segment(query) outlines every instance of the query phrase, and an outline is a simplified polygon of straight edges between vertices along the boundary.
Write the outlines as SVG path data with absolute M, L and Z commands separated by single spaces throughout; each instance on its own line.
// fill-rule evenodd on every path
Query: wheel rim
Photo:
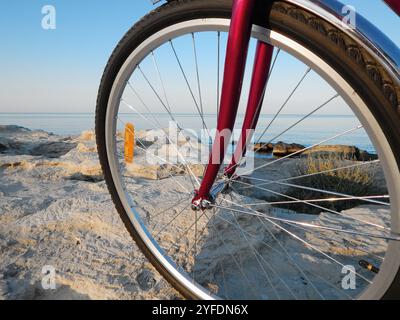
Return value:
M 153 237 L 142 220 L 141 215 L 135 208 L 135 204 L 127 189 L 122 175 L 117 153 L 118 148 L 115 137 L 117 130 L 117 116 L 119 111 L 121 99 L 126 88 L 127 83 L 139 63 L 148 55 L 170 39 L 174 39 L 180 36 L 194 32 L 205 32 L 212 31 L 227 32 L 229 27 L 229 19 L 202 19 L 188 21 L 166 28 L 155 34 L 145 41 L 131 54 L 120 71 L 114 83 L 110 96 L 106 119 L 106 145 L 111 173 L 120 199 L 136 231 L 144 241 L 147 247 L 161 263 L 166 270 L 196 297 L 204 299 L 219 298 L 214 293 L 193 281 L 189 275 L 182 272 L 177 265 L 164 251 Z M 366 130 L 376 149 L 384 171 L 389 195 L 394 195 L 400 192 L 397 181 L 400 181 L 395 159 L 390 151 L 390 147 L 377 123 L 368 109 L 359 97 L 354 94 L 350 86 L 333 70 L 325 63 L 304 47 L 281 34 L 258 27 L 253 27 L 253 38 L 267 42 L 292 55 L 308 65 L 336 90 L 352 109 L 362 124 L 367 124 Z M 392 282 L 399 265 L 395 255 L 399 249 L 398 241 L 390 241 L 384 260 L 380 267 L 380 271 L 366 291 L 362 292 L 357 298 L 380 298 Z M 391 226 L 394 234 L 399 233 L 399 226 L 398 215 L 394 214 L 399 208 L 395 197 L 391 197 Z

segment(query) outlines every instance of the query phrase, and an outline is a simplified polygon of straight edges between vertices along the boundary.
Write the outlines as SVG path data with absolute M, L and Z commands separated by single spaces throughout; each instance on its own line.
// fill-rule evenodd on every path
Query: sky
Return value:
M 150 0 L 48 0 L 44 1 L 34 0 L 0 0 L 0 112 L 15 112 L 19 113 L 46 112 L 60 113 L 69 112 L 86 112 L 90 113 L 94 111 L 97 92 L 103 70 L 112 51 L 125 32 L 139 19 L 153 8 Z M 378 0 L 348 0 L 345 4 L 350 4 L 387 34 L 396 44 L 400 46 L 400 36 L 398 30 L 400 19 Z M 46 5 L 53 5 L 56 10 L 56 30 L 46 30 L 42 29 L 42 8 Z M 190 47 L 183 42 L 176 46 L 183 58 Z M 288 72 L 292 70 L 289 56 L 287 61 L 281 61 L 282 71 Z M 208 38 L 197 39 L 207 47 Z M 313 82 L 304 85 L 312 88 Z M 207 83 L 208 75 L 202 74 Z M 190 80 L 196 75 L 192 71 Z M 213 51 L 207 54 L 212 58 Z M 302 72 L 300 67 L 294 71 Z M 179 100 L 179 91 L 175 98 Z M 205 55 L 202 60 L 208 60 Z M 162 60 L 162 50 L 160 54 Z

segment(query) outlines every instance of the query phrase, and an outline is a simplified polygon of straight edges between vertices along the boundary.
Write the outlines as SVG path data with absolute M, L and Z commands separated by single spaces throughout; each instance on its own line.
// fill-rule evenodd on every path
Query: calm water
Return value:
M 32 129 L 40 129 L 62 135 L 74 135 L 90 129 L 94 129 L 94 114 L 20 114 L 0 113 L 0 124 L 7 125 L 13 124 L 18 125 Z M 307 146 L 321 141 L 337 134 L 356 127 L 359 123 L 356 117 L 352 116 L 328 115 L 323 116 L 313 116 L 288 131 L 274 141 L 296 142 Z M 328 144 L 338 144 L 355 145 L 362 149 L 374 152 L 374 148 L 363 128 L 352 133 L 329 142 Z M 284 130 L 301 119 L 302 115 L 280 115 L 278 119 L 272 124 L 267 133 L 262 139 L 263 143 L 269 141 L 279 134 Z M 199 130 L 203 127 L 199 119 L 190 114 L 176 114 L 175 118 L 182 128 L 188 129 Z M 131 122 L 139 129 L 149 128 L 148 124 L 139 116 L 124 114 L 119 117 L 125 122 Z M 272 119 L 273 115 L 261 115 L 259 125 L 256 134 L 257 139 Z M 209 129 L 215 128 L 216 120 L 216 115 L 206 115 L 205 121 Z M 168 127 L 170 118 L 164 114 L 159 114 L 156 118 L 163 127 Z M 237 121 L 240 128 L 243 119 L 243 115 L 239 115 Z

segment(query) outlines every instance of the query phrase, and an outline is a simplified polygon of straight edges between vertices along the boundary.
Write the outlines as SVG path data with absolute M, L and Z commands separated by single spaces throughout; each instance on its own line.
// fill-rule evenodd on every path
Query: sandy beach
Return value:
M 126 231 L 115 209 L 102 176 L 97 156 L 94 133 L 87 131 L 78 136 L 60 136 L 41 131 L 32 131 L 18 126 L 0 126 L 0 299 L 180 299 L 181 297 L 149 264 Z M 270 247 L 260 248 L 260 255 L 271 264 L 280 265 L 286 284 L 295 288 L 293 293 L 296 297 L 313 299 L 318 297 L 316 292 L 321 291 L 324 295 L 335 298 L 346 298 L 337 288 L 326 286 L 326 280 L 337 285 L 342 279 L 341 269 L 323 268 L 329 261 L 324 257 L 316 258 L 307 247 L 289 237 L 284 237 L 279 229 L 270 227 L 270 232 L 266 233 L 263 224 L 252 216 L 240 216 L 238 223 L 247 233 L 259 235 L 250 242 L 256 245 L 261 241 L 269 243 Z M 233 295 L 228 298 L 240 297 L 243 289 L 236 280 L 235 265 L 226 261 L 226 257 L 232 254 L 241 256 L 250 280 L 259 284 L 254 290 L 265 292 L 264 298 L 293 298 L 288 292 L 271 290 L 283 279 L 272 271 L 268 284 L 263 279 L 263 275 L 252 269 L 255 265 L 250 251 L 239 242 L 237 232 L 232 226 L 232 214 L 221 209 L 218 220 L 205 233 L 198 254 L 193 257 L 191 271 L 196 273 L 196 279 L 200 283 L 222 293 L 220 263 L 225 263 L 228 276 L 224 279 Z M 375 238 L 365 243 L 364 238 L 355 236 L 351 239 L 328 231 L 323 234 L 331 241 L 305 229 L 298 233 L 313 245 L 346 263 L 353 254 L 363 259 L 368 251 L 377 256 L 382 255 L 386 247 L 386 242 Z M 166 177 L 148 177 L 138 173 L 137 167 L 130 178 L 129 189 L 135 196 L 137 203 L 145 209 L 144 219 L 164 208 L 154 201 L 161 199 L 154 195 L 165 197 L 165 208 L 171 205 L 170 199 L 179 199 L 183 194 L 173 179 Z M 342 218 L 323 212 L 318 215 L 299 214 L 277 208 L 255 208 L 267 211 L 276 217 L 294 219 L 322 225 L 340 224 Z M 381 224 L 389 224 L 386 218 L 390 207 L 368 204 L 347 210 L 343 214 Z M 189 224 L 192 211 L 187 208 L 175 222 L 166 228 L 162 236 L 165 241 L 173 243 L 178 240 L 176 233 Z M 44 266 L 53 266 L 56 271 L 57 289 L 45 291 L 42 286 L 42 271 Z M 248 194 L 237 191 L 230 196 L 246 204 L 265 198 L 264 194 Z M 175 249 L 175 257 L 184 259 L 184 249 L 193 244 L 193 236 L 189 232 Z M 285 249 L 296 254 L 290 259 L 282 255 L 281 248 L 273 241 L 277 236 Z M 282 170 L 272 166 L 264 173 L 275 179 Z M 290 168 L 298 159 L 289 159 L 282 168 Z M 223 246 L 218 234 L 223 231 L 228 245 Z M 358 225 L 357 230 L 365 232 L 374 230 L 367 226 Z M 306 267 L 307 272 L 304 276 L 295 266 L 300 264 Z M 164 224 L 166 217 L 150 223 Z M 176 175 L 175 179 L 183 183 L 183 176 Z M 366 271 L 358 267 L 357 271 L 364 275 Z M 274 190 L 282 192 L 281 186 Z M 354 251 L 355 243 L 359 248 Z

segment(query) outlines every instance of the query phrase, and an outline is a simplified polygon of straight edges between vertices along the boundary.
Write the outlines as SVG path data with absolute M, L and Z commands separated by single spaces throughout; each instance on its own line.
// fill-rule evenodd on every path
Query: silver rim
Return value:
M 147 56 L 161 45 L 180 36 L 193 33 L 209 31 L 222 32 L 228 31 L 230 21 L 226 19 L 199 19 L 180 23 L 164 29 L 155 34 L 142 43 L 129 57 L 121 69 L 115 80 L 109 99 L 106 118 L 106 145 L 109 164 L 114 184 L 121 202 L 133 226 L 149 250 L 166 270 L 193 295 L 201 299 L 214 299 L 218 297 L 209 290 L 194 282 L 189 275 L 181 270 L 169 257 L 150 234 L 142 220 L 135 203 L 126 188 L 118 160 L 116 135 L 117 129 L 117 120 L 121 99 L 129 79 L 139 63 Z M 295 57 L 310 67 L 332 86 L 354 112 L 364 127 L 375 147 L 384 172 L 389 195 L 400 194 L 400 176 L 397 165 L 388 143 L 376 121 L 364 103 L 347 82 L 322 60 L 296 42 L 278 33 L 254 26 L 253 31 L 254 38 L 271 44 Z M 391 284 L 399 268 L 399 262 L 400 246 L 399 241 L 388 241 L 388 245 L 385 258 L 381 265 L 379 274 L 374 277 L 373 282 L 358 298 L 363 299 L 377 299 L 382 297 Z M 394 196 L 390 200 L 391 212 L 391 236 L 396 237 L 400 234 L 399 209 L 399 200 Z

